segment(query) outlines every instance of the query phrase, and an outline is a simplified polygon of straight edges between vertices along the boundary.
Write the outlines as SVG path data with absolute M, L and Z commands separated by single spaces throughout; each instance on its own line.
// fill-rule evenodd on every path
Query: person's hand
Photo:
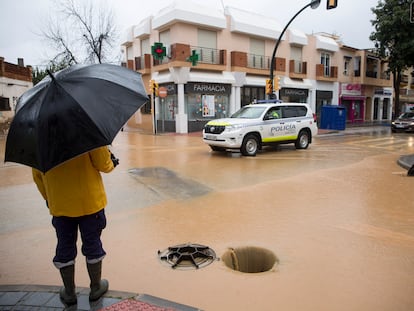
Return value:
M 113 163 L 113 164 L 115 168 L 118 164 L 119 166 L 119 159 L 115 157 L 113 153 L 111 151 L 110 153 L 110 157 Z

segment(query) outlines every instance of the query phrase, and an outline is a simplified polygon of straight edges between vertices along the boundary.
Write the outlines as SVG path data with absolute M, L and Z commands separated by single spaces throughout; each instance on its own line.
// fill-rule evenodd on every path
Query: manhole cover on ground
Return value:
M 206 266 L 212 263 L 216 259 L 216 255 L 214 251 L 207 246 L 202 245 L 198 244 L 193 244 L 183 244 L 169 247 L 163 251 L 158 250 L 158 255 L 160 260 L 170 266 L 174 269 L 180 269 L 184 270 L 193 269 L 198 269 Z
M 274 265 L 278 263 L 278 259 L 273 252 L 264 248 L 251 246 L 244 246 L 246 247 L 230 248 L 223 254 L 222 259 L 226 266 L 232 269 L 240 272 L 249 273 L 259 273 L 268 271 L 273 269 Z

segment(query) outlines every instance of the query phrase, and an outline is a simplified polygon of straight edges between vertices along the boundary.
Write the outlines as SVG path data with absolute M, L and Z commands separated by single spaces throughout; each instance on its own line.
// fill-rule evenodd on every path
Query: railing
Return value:
M 260 69 L 264 69 L 268 70 L 270 67 L 270 57 L 262 55 L 252 54 L 247 54 L 247 67 L 251 68 Z
M 366 71 L 366 77 L 373 78 L 377 78 L 378 73 L 375 71 Z
M 195 46 L 191 46 L 191 50 L 195 50 L 196 52 L 199 56 L 198 62 L 200 63 L 211 64 L 221 64 L 222 62 L 220 55 L 220 50 L 211 48 L 201 47 Z
M 302 61 L 296 60 L 290 60 L 289 67 L 289 71 L 290 73 L 301 74 L 306 74 L 307 72 L 307 63 Z
M 414 90 L 404 89 L 400 89 L 400 95 L 404 96 L 413 97 L 414 97 Z
M 390 73 L 388 72 L 382 72 L 380 75 L 381 79 L 388 80 L 390 80 Z

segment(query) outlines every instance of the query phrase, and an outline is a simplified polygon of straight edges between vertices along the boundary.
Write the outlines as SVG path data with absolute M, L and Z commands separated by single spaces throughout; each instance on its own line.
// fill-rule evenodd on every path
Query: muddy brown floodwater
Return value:
M 147 135 L 131 132 L 120 132 L 111 148 L 121 161 L 115 171 L 104 176 L 109 202 L 107 208 L 108 226 L 103 235 L 104 246 L 108 254 L 104 261 L 103 276 L 109 279 L 111 289 L 149 294 L 205 310 L 376 310 L 414 310 L 414 178 L 406 177 L 406 172 L 395 163 L 401 154 L 414 154 L 413 136 L 393 136 L 389 134 L 370 136 L 361 135 L 318 137 L 308 150 L 298 151 L 291 146 L 283 146 L 277 150 L 266 150 L 254 158 L 242 157 L 238 154 L 213 154 L 197 135 Z M 47 209 L 31 180 L 30 168 L 11 163 L 4 163 L 1 157 L 0 172 L 0 284 L 30 284 L 61 285 L 60 276 L 51 263 L 55 246 L 55 236 Z M 160 262 L 157 251 L 182 243 L 196 243 L 209 246 L 220 259 L 201 269 L 175 270 Z M 230 269 L 223 258 L 233 255 L 227 251 L 246 248 L 263 250 L 277 259 L 268 271 L 259 273 L 245 273 Z M 84 257 L 79 253 L 76 266 L 76 282 L 78 286 L 89 286 Z M 4 158 L 4 136 L 0 141 L 0 154 Z

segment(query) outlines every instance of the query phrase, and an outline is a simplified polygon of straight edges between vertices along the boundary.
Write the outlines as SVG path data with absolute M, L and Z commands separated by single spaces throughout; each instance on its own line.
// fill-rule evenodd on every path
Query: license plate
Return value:
M 206 139 L 209 140 L 217 140 L 217 137 L 214 135 L 206 135 Z

